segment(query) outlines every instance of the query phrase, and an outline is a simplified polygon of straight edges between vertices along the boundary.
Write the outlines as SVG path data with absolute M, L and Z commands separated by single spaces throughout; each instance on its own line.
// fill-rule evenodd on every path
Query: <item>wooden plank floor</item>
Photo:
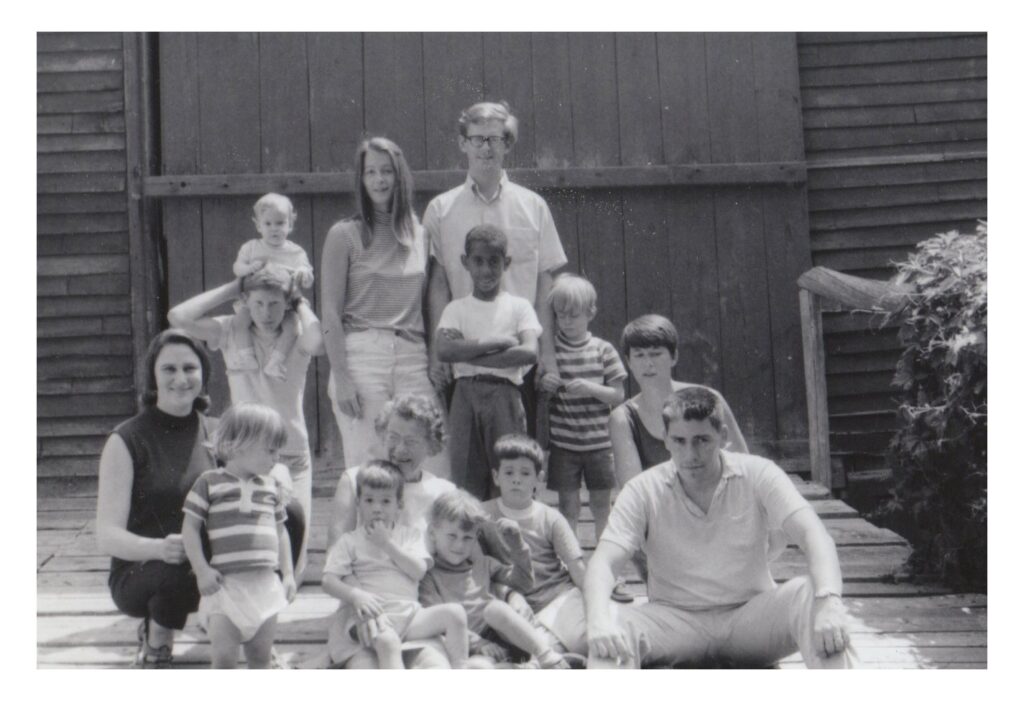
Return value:
M 910 550 L 903 537 L 869 523 L 843 502 L 829 499 L 825 489 L 794 477 L 802 493 L 812 502 L 837 544 L 843 569 L 846 600 L 853 620 L 852 637 L 862 665 L 874 668 L 984 668 L 987 664 L 987 598 L 982 594 L 951 594 L 936 584 L 909 582 L 902 564 Z M 119 613 L 110 600 L 106 584 L 109 559 L 98 552 L 94 537 L 95 489 L 87 487 L 77 490 L 41 490 L 37 505 L 37 663 L 40 668 L 75 668 L 126 667 L 134 652 L 137 623 Z M 313 665 L 322 656 L 328 619 L 337 604 L 319 588 L 325 553 L 326 521 L 338 471 L 320 471 L 315 487 L 309 565 L 298 597 L 280 617 L 276 646 L 280 655 L 295 666 Z M 191 619 L 176 646 L 176 664 L 185 667 L 206 666 L 209 658 L 207 641 Z M 806 571 L 803 555 L 792 546 L 773 564 L 773 576 L 781 582 Z M 587 556 L 595 545 L 593 521 L 585 507 L 579 534 Z M 629 588 L 643 600 L 644 588 L 634 571 L 627 576 Z M 798 653 L 782 661 L 782 668 L 803 667 Z M 547 491 L 542 499 L 555 504 L 555 495 Z

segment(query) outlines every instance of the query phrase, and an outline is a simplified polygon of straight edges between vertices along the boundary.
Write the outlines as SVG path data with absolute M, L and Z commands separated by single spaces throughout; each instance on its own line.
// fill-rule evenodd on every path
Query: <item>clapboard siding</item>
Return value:
M 904 260 L 918 242 L 944 230 L 974 231 L 977 220 L 987 218 L 987 38 L 984 34 L 798 33 L 802 111 L 808 167 L 808 204 L 813 264 L 880 280 L 892 276 L 895 262 Z M 882 328 L 878 316 L 835 312 L 824 315 L 826 364 L 832 450 L 850 472 L 880 468 L 897 420 L 891 378 L 901 350 L 896 328 Z
M 131 337 L 131 293 L 126 181 L 127 173 L 122 35 L 114 33 L 37 34 L 37 414 L 39 477 L 93 476 L 105 433 L 134 410 L 133 349 Z

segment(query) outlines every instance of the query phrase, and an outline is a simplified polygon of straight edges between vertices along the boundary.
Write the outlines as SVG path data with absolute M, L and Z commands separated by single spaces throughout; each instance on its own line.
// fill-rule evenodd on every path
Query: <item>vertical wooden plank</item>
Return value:
M 205 33 L 197 35 L 198 49 L 200 116 L 200 152 L 199 173 L 206 174 L 258 172 L 260 167 L 260 81 L 258 39 L 256 34 L 228 33 Z M 241 244 L 256 235 L 252 220 L 252 198 L 211 198 L 202 203 L 204 238 L 204 283 L 207 290 L 232 279 L 231 265 Z M 210 391 L 214 413 L 220 413 L 228 405 L 229 396 L 222 356 L 218 352 L 215 356 Z M 225 304 L 217 313 L 230 313 L 231 307 Z
M 259 34 L 260 142 L 260 167 L 262 172 L 308 172 L 312 169 L 311 156 L 311 124 L 308 62 L 306 36 L 302 34 L 273 32 Z M 304 248 L 315 271 L 318 261 L 313 244 L 312 208 L 309 198 L 291 196 L 297 217 L 290 240 Z M 316 372 L 307 373 L 303 409 L 309 434 L 310 448 L 316 453 L 320 451 Z M 315 309 L 316 303 L 316 285 L 304 293 Z
M 534 160 L 537 168 L 564 168 L 573 164 L 574 152 L 570 87 L 569 42 L 568 35 L 560 33 L 536 33 L 531 36 L 533 74 L 534 118 Z
M 796 279 L 811 266 L 810 240 L 806 187 L 766 187 L 761 190 L 764 215 L 765 249 L 773 359 L 777 429 L 780 450 L 788 454 L 804 455 L 807 435 L 807 410 L 805 389 L 801 387 L 804 377 L 798 360 L 801 348 L 797 341 L 800 316 Z M 802 161 L 804 157 L 798 58 L 795 33 L 759 33 L 754 36 L 753 44 L 760 158 L 764 161 Z
M 715 212 L 719 283 L 723 379 L 721 390 L 728 400 L 753 450 L 773 455 L 777 436 L 769 308 L 761 193 L 754 188 L 722 188 L 715 191 Z M 758 140 L 755 90 L 752 39 L 750 33 L 709 34 L 706 39 L 707 51 L 708 83 L 717 87 L 709 95 L 712 161 L 718 163 L 757 161 L 760 153 Z
M 577 193 L 568 189 L 539 191 L 548 205 L 567 259 L 567 264 L 558 272 L 571 272 L 579 274 L 581 270 L 580 250 L 578 236 L 578 212 Z
M 672 304 L 669 236 L 666 198 L 671 194 L 662 188 L 622 190 L 623 222 L 627 300 L 627 317 L 631 319 L 643 313 L 657 313 L 673 318 Z M 655 34 L 628 33 L 615 35 L 620 147 L 622 165 L 651 165 L 663 163 L 660 89 L 658 79 L 658 60 Z
M 658 33 L 657 38 L 658 70 L 662 108 L 661 120 L 665 162 L 670 164 L 711 162 L 711 135 L 709 117 L 705 35 L 697 33 Z
M 143 361 L 150 340 L 159 326 L 158 314 L 159 306 L 157 287 L 158 274 L 154 246 L 146 227 L 145 204 L 142 198 L 142 177 L 149 173 L 146 144 L 147 122 L 152 116 L 146 106 L 146 85 L 148 81 L 144 51 L 144 36 L 140 33 L 123 33 L 124 71 L 123 77 L 125 101 L 126 203 L 130 262 L 132 343 L 134 365 L 134 388 L 136 392 L 145 385 L 147 372 Z
M 417 170 L 427 168 L 426 106 L 424 93 L 423 38 L 421 34 L 399 33 L 365 33 L 363 37 L 364 71 L 363 85 L 364 89 L 365 130 L 370 134 L 387 136 L 400 145 L 411 167 Z M 449 137 L 455 133 L 454 120 L 457 114 L 447 124 Z M 450 138 L 448 146 L 458 154 Z
M 710 189 L 677 190 L 668 200 L 668 216 L 670 234 L 669 267 L 672 273 L 671 298 L 672 319 L 680 334 L 679 358 L 675 374 L 676 379 L 706 384 L 722 390 L 721 351 L 721 335 L 719 311 L 719 288 L 714 194 Z
M 614 34 L 571 34 L 569 38 L 569 57 L 573 126 L 573 165 L 588 167 L 620 164 L 617 88 L 614 79 L 616 74 Z M 627 320 L 627 292 L 625 279 L 622 199 L 618 190 L 594 189 L 581 194 L 579 198 L 579 238 L 581 271 L 598 289 L 601 312 L 593 326 L 594 333 L 603 338 L 616 339 Z
M 806 290 L 799 290 L 799 299 L 801 322 L 801 333 L 808 414 L 811 474 L 811 479 L 830 489 L 833 488 L 830 465 L 829 426 L 825 365 L 825 357 L 820 302 L 816 295 Z
M 534 67 L 533 67 L 530 35 L 525 33 L 500 32 L 483 34 L 484 83 L 484 99 L 492 101 L 506 101 L 519 122 L 519 137 L 511 152 L 506 157 L 505 168 L 532 168 L 535 162 L 535 135 L 533 89 Z
M 363 133 L 364 95 L 363 35 L 350 33 L 340 34 L 315 33 L 307 36 L 307 50 L 309 67 L 311 168 L 315 172 L 352 171 L 354 151 Z M 327 391 L 330 368 L 329 361 L 323 356 L 315 361 L 317 416 L 320 456 L 329 464 L 339 464 L 342 458 L 341 443 Z M 322 269 L 320 263 L 326 233 L 334 222 L 354 211 L 351 196 L 316 196 L 311 199 L 314 262 L 317 276 L 317 294 L 322 288 L 322 277 L 331 273 Z M 322 310 L 322 300 L 317 296 L 318 315 Z M 407 144 L 401 144 L 408 156 Z
M 428 169 L 457 169 L 463 166 L 464 157 L 457 147 L 457 119 L 464 108 L 483 99 L 483 40 L 479 33 L 425 33 L 423 37 L 423 82 L 425 87 L 426 165 Z
M 664 162 L 662 134 L 658 55 L 656 35 L 649 33 L 622 33 L 615 36 L 616 50 L 620 148 L 622 165 L 645 165 L 660 164 Z
M 198 174 L 199 146 L 199 79 L 196 34 L 161 33 L 159 43 L 160 79 L 160 120 L 162 174 Z M 200 202 L 194 199 L 174 198 L 163 202 L 163 231 L 167 247 L 168 304 L 172 306 L 203 290 L 202 240 L 203 234 Z

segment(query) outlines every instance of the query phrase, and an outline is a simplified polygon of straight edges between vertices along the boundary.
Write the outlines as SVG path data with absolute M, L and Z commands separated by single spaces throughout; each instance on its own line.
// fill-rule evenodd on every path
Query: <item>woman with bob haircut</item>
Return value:
M 383 453 L 374 431 L 373 419 L 385 404 L 400 392 L 421 394 L 438 401 L 428 374 L 428 358 L 424 300 L 429 256 L 425 234 L 413 211 L 413 183 L 411 171 L 400 148 L 391 140 L 379 136 L 362 140 L 355 153 L 356 215 L 335 223 L 328 232 L 323 251 L 321 271 L 323 335 L 331 370 L 328 391 L 342 440 L 346 466 L 360 465 Z M 431 459 L 432 472 L 449 475 L 447 455 L 443 451 Z
M 184 628 L 188 614 L 197 610 L 200 594 L 186 556 L 181 534 L 184 501 L 198 475 L 217 466 L 207 446 L 217 423 L 205 414 L 210 404 L 206 389 L 211 362 L 201 344 L 189 334 L 173 327 L 158 334 L 151 342 L 145 360 L 147 371 L 138 414 L 113 428 L 100 457 L 96 523 L 98 549 L 112 558 L 108 582 L 112 599 L 119 610 L 129 616 L 143 619 L 139 627 L 139 647 L 132 666 L 165 668 L 171 665 L 175 632 Z M 294 546 L 303 539 L 304 526 L 299 509 L 294 518 L 289 508 L 288 531 Z

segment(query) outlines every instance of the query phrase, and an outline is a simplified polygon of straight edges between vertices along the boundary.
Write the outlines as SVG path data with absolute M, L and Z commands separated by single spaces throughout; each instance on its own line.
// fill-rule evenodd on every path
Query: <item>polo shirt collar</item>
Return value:
M 719 483 L 735 478 L 743 477 L 743 473 L 736 469 L 727 451 L 720 451 L 723 470 Z M 671 458 L 664 464 L 666 468 L 662 476 L 666 483 L 672 485 L 676 485 L 681 491 L 682 487 L 674 463 Z
M 501 196 L 504 188 L 509 182 L 507 172 L 503 169 L 499 180 L 498 187 L 494 196 L 491 200 L 487 200 L 479 191 L 477 184 L 469 174 L 467 174 L 466 185 L 474 196 L 486 204 L 489 204 L 498 200 Z

